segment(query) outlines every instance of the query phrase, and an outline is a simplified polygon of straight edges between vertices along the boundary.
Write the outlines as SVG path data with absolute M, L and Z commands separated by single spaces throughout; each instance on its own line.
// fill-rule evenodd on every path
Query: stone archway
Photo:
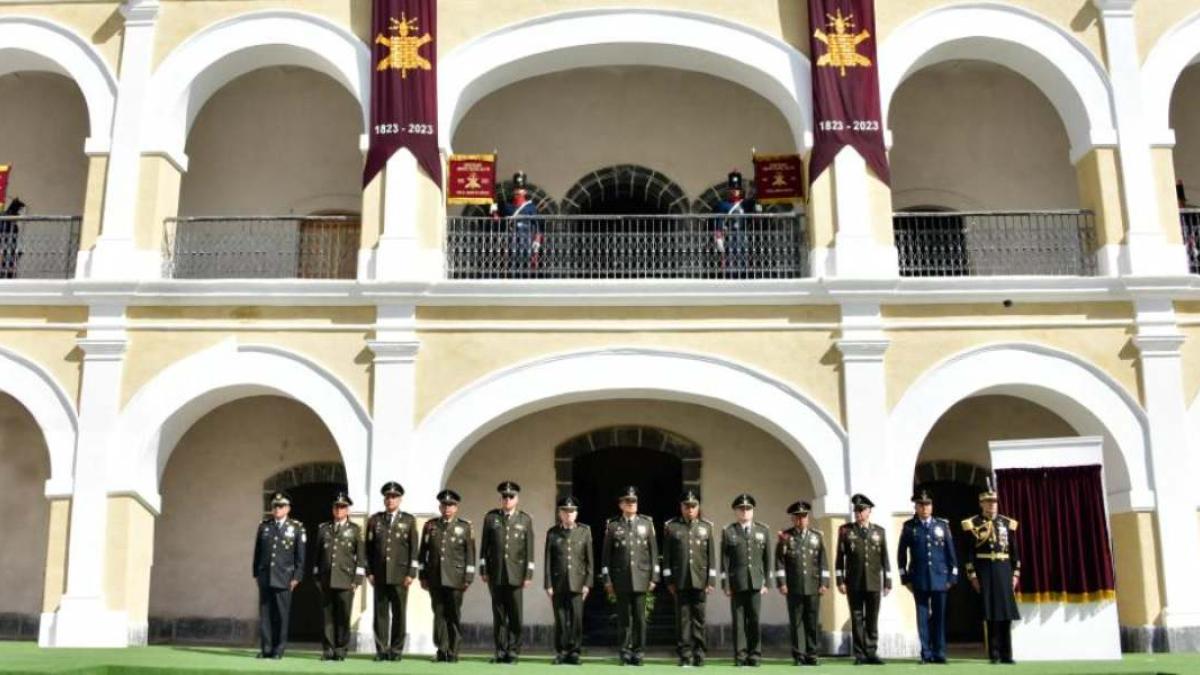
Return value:
M 339 462 L 314 462 L 301 464 L 278 472 L 263 481 L 263 498 L 264 512 L 268 512 L 273 494 L 280 491 L 287 492 L 299 486 L 317 483 L 326 483 L 344 486 L 348 484 L 344 465 Z
M 568 191 L 561 203 L 561 212 L 568 215 L 625 214 L 687 214 L 691 207 L 685 191 L 667 176 L 655 170 L 640 165 L 614 165 L 595 170 L 578 180 Z M 634 204 L 641 208 L 634 210 L 623 208 L 623 204 Z
M 699 445 L 675 433 L 654 427 L 640 426 L 614 426 L 597 429 L 574 437 L 557 446 L 554 454 L 556 487 L 557 497 L 569 495 L 573 479 L 573 462 L 580 456 L 600 450 L 616 447 L 644 449 L 663 452 L 678 458 L 682 466 L 682 480 L 684 489 L 694 489 L 698 491 L 701 483 L 702 457 Z

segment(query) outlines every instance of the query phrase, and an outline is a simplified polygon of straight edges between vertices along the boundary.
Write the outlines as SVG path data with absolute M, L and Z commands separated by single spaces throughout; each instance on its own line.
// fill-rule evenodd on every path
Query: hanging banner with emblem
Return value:
M 496 154 L 473 154 L 471 155 L 452 155 L 448 161 L 447 203 L 464 205 L 481 204 L 491 204 L 495 199 Z
M 791 203 L 804 200 L 805 195 L 804 167 L 802 158 L 797 154 L 781 155 L 757 155 L 753 155 L 755 193 L 755 201 L 759 203 Z
M 811 45 L 814 112 L 814 140 L 809 169 L 810 184 L 830 165 L 839 151 L 848 145 L 857 150 L 877 177 L 890 185 L 890 173 L 883 137 L 875 31 L 874 0 L 809 0 L 809 24 L 812 30 Z
M 8 182 L 11 171 L 11 165 L 0 164 L 0 209 L 3 209 L 4 204 L 6 203 Z
M 386 164 L 388 159 L 401 148 L 408 148 L 416 158 L 418 164 L 440 188 L 442 180 L 437 128 L 436 0 L 374 0 L 372 19 L 372 58 L 370 140 L 364 171 L 364 185 L 370 182 Z

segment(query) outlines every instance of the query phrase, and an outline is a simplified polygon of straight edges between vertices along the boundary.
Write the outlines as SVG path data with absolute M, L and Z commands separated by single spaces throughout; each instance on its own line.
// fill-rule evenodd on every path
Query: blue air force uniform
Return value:
M 947 591 L 956 582 L 958 573 L 955 548 L 949 522 L 945 519 L 933 517 L 923 520 L 915 516 L 903 524 L 898 547 L 898 565 L 902 583 L 909 587 L 915 599 L 917 625 L 921 646 L 921 661 L 939 663 L 945 661 L 945 624 Z M 915 504 L 933 503 L 928 491 L 919 491 L 913 498 Z
M 291 582 L 299 583 L 304 573 L 306 536 L 303 524 L 295 519 L 268 517 L 261 522 L 257 530 L 252 568 L 252 574 L 258 583 L 260 624 L 260 658 L 282 658 L 286 648 L 292 596 Z M 272 506 L 290 506 L 290 499 L 282 492 L 273 496 Z

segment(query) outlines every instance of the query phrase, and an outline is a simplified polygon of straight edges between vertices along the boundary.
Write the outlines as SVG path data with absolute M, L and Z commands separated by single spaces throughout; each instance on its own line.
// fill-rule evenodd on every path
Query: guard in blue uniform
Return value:
M 513 191 L 509 202 L 499 205 L 493 204 L 492 209 L 493 217 L 502 218 L 510 235 L 509 264 L 511 269 L 525 271 L 536 269 L 539 261 L 542 239 L 540 223 L 537 219 L 537 206 L 528 194 L 526 173 L 519 171 L 512 177 Z
M 715 220 L 714 243 L 720 258 L 722 271 L 726 272 L 744 270 L 749 267 L 748 252 L 748 231 L 750 224 L 746 216 L 760 211 L 760 207 L 753 201 L 745 198 L 743 176 L 739 171 L 735 170 L 728 174 L 726 196 L 717 204 L 716 211 L 721 216 Z
M 257 532 L 251 573 L 258 583 L 260 623 L 260 651 L 256 657 L 281 659 L 286 649 L 292 594 L 303 577 L 306 543 L 305 529 L 302 523 L 288 517 L 290 512 L 290 498 L 282 491 L 272 497 L 272 514 L 261 522 Z
M 945 519 L 933 517 L 933 501 L 928 491 L 920 490 L 912 497 L 915 507 L 915 516 L 903 524 L 898 547 L 898 566 L 902 584 L 912 592 L 915 600 L 917 625 L 921 646 L 921 663 L 946 664 L 945 645 L 945 626 L 947 591 L 956 583 L 958 572 L 955 548 L 949 522 Z

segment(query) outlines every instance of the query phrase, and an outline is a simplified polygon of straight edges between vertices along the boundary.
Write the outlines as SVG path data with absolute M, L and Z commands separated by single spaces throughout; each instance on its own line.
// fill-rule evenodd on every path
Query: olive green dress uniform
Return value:
M 318 530 L 317 563 L 313 569 L 321 594 L 323 617 L 323 652 L 326 657 L 340 660 L 344 659 L 349 647 L 351 612 L 355 590 L 362 582 L 366 557 L 364 543 L 359 525 L 347 521 L 343 523 L 330 522 L 322 523 Z
M 1015 535 L 1019 523 L 1014 519 L 999 514 L 992 519 L 977 515 L 962 522 L 963 529 L 969 534 L 968 554 L 965 568 L 968 578 L 979 580 L 989 657 L 992 662 L 1012 663 L 1011 622 L 1020 618 L 1012 581 L 1020 576 L 1020 561 Z M 990 489 L 980 496 L 981 501 L 997 498 Z
M 856 662 L 876 663 L 881 661 L 877 655 L 878 641 L 878 618 L 882 590 L 891 590 L 890 563 L 887 551 L 886 532 L 883 527 L 869 522 L 865 527 L 853 522 L 839 527 L 835 563 L 835 572 L 838 584 L 845 584 L 851 612 L 853 641 L 853 652 Z M 873 507 L 871 501 L 861 495 L 855 495 L 852 499 L 857 509 L 861 505 Z
M 721 556 L 721 577 L 724 590 L 731 592 L 732 625 L 735 664 L 758 665 L 761 659 L 761 592 L 773 575 L 772 533 L 768 525 L 756 521 L 744 526 L 736 522 L 729 525 L 722 531 Z M 742 494 L 734 503 L 735 509 L 742 502 L 754 505 L 753 498 Z
M 258 526 L 253 559 L 252 572 L 259 589 L 260 639 L 260 658 L 282 658 L 287 644 L 292 595 L 291 582 L 299 582 L 303 579 L 306 548 L 306 534 L 304 526 L 300 521 L 290 518 L 277 522 L 273 517 L 267 517 Z M 291 504 L 286 495 L 281 493 L 274 496 L 273 503 Z
M 475 577 L 475 544 L 471 523 L 463 518 L 439 518 L 426 521 L 422 535 L 418 559 L 421 566 L 419 573 L 422 582 L 427 584 L 434 616 L 434 640 L 437 647 L 437 661 L 458 661 L 458 654 L 462 639 L 461 612 L 463 593 Z M 444 492 L 438 495 L 439 502 L 450 498 L 456 503 L 461 500 L 456 493 L 448 494 Z
M 509 514 L 500 509 L 493 509 L 486 514 L 483 523 L 478 565 L 480 574 L 486 576 L 491 596 L 495 661 L 504 663 L 517 661 L 521 652 L 523 615 L 523 587 L 526 582 L 532 580 L 534 569 L 534 535 L 532 518 L 526 513 L 518 509 Z M 502 494 L 519 492 L 519 486 L 507 480 L 498 487 Z
M 583 591 L 592 586 L 594 574 L 593 541 L 591 530 L 586 524 L 577 523 L 569 529 L 559 524 L 547 530 L 544 555 L 544 587 L 552 592 L 552 602 L 555 624 L 555 635 L 554 640 L 557 662 L 578 664 L 582 645 L 583 627 Z M 559 500 L 558 508 L 578 508 L 577 502 L 571 497 Z
M 707 651 L 706 630 L 706 602 L 708 590 L 715 586 L 718 576 L 718 564 L 716 556 L 716 529 L 710 521 L 700 518 L 688 521 L 681 516 L 667 521 L 664 527 L 662 578 L 673 591 L 676 613 L 677 653 L 680 659 L 697 665 L 702 664 Z M 696 496 L 685 493 L 684 502 Z
M 792 652 L 794 662 L 816 663 L 820 637 L 820 621 L 819 614 L 822 589 L 828 590 L 830 580 L 825 543 L 820 532 L 810 527 L 804 529 L 793 527 L 779 533 L 775 551 L 776 583 L 781 588 L 786 587 L 786 596 Z M 805 503 L 798 503 L 789 508 L 789 515 L 807 514 L 811 508 Z
M 399 660 L 402 656 L 406 638 L 406 621 L 408 590 L 406 579 L 416 578 L 420 567 L 418 562 L 419 542 L 418 528 L 414 515 L 398 509 L 394 514 L 384 511 L 373 514 L 368 520 L 366 527 L 366 541 L 367 569 L 373 580 L 374 619 L 373 623 L 377 660 Z M 404 495 L 403 488 L 397 482 L 388 482 L 382 489 L 383 494 Z
M 605 584 L 611 584 L 617 599 L 618 632 L 621 663 L 641 664 L 646 638 L 645 606 L 647 593 L 659 582 L 660 570 L 655 529 L 652 518 L 637 513 L 632 519 L 623 515 L 610 519 L 607 523 L 602 549 L 601 574 Z M 628 487 L 622 498 L 636 498 L 636 490 Z

